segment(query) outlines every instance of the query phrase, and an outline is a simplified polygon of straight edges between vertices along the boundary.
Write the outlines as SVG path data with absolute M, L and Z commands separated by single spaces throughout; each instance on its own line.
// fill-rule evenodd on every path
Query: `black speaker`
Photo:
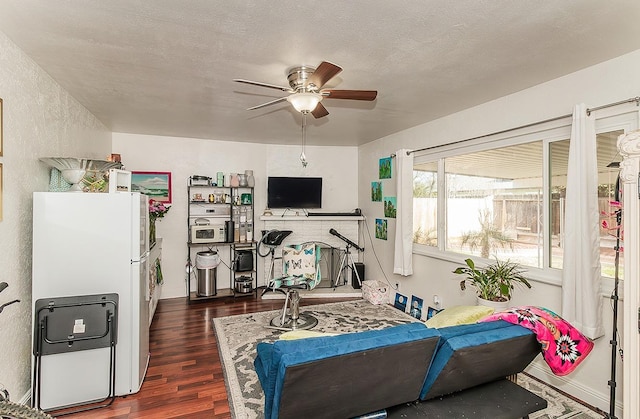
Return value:
M 360 289 L 361 287 L 361 282 L 359 284 L 358 280 L 358 276 L 360 278 L 360 282 L 365 280 L 365 267 L 363 263 L 359 262 L 355 262 L 354 265 L 358 275 L 356 277 L 356 272 L 352 272 L 352 287 L 355 289 Z

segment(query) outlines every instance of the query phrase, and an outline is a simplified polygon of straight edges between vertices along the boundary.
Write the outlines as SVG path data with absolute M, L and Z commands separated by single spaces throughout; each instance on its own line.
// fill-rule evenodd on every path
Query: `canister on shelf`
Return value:
M 255 179 L 253 174 L 253 170 L 245 170 L 245 174 L 247 177 L 248 188 L 249 187 L 254 187 L 255 185 Z

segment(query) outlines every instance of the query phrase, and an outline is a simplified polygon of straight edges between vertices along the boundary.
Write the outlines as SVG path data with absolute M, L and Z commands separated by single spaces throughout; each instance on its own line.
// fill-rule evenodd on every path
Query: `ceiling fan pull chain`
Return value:
M 303 115 L 302 126 L 302 151 L 300 157 L 301 163 L 302 161 L 302 166 L 306 168 L 308 163 L 306 159 L 305 151 L 306 139 L 306 119 L 307 113 L 303 112 L 302 115 Z

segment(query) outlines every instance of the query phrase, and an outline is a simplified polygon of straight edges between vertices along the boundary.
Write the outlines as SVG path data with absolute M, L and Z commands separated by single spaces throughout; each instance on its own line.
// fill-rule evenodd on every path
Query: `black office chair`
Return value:
M 258 244 L 257 251 L 258 255 L 262 257 L 271 256 L 269 271 L 269 282 L 264 290 L 263 289 L 262 295 L 269 291 L 276 291 L 274 274 L 275 264 L 275 260 L 283 258 L 275 256 L 275 249 L 280 246 L 286 237 L 290 235 L 293 232 L 289 230 L 271 230 L 269 231 L 263 231 L 263 235 Z M 264 255 L 261 251 L 261 246 L 266 246 L 269 250 Z

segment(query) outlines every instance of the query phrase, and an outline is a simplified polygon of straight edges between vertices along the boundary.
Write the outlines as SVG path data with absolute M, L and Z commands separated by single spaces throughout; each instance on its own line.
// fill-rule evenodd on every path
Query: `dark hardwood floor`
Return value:
M 283 300 L 262 300 L 254 295 L 237 298 L 232 297 L 188 303 L 185 298 L 160 300 L 150 331 L 150 364 L 141 390 L 135 394 L 117 398 L 111 406 L 87 412 L 65 416 L 74 419 L 86 418 L 97 419 L 117 418 L 122 419 L 145 418 L 231 418 L 216 339 L 211 322 L 211 318 L 254 312 L 281 309 Z M 345 299 L 302 299 L 302 305 L 349 300 Z

